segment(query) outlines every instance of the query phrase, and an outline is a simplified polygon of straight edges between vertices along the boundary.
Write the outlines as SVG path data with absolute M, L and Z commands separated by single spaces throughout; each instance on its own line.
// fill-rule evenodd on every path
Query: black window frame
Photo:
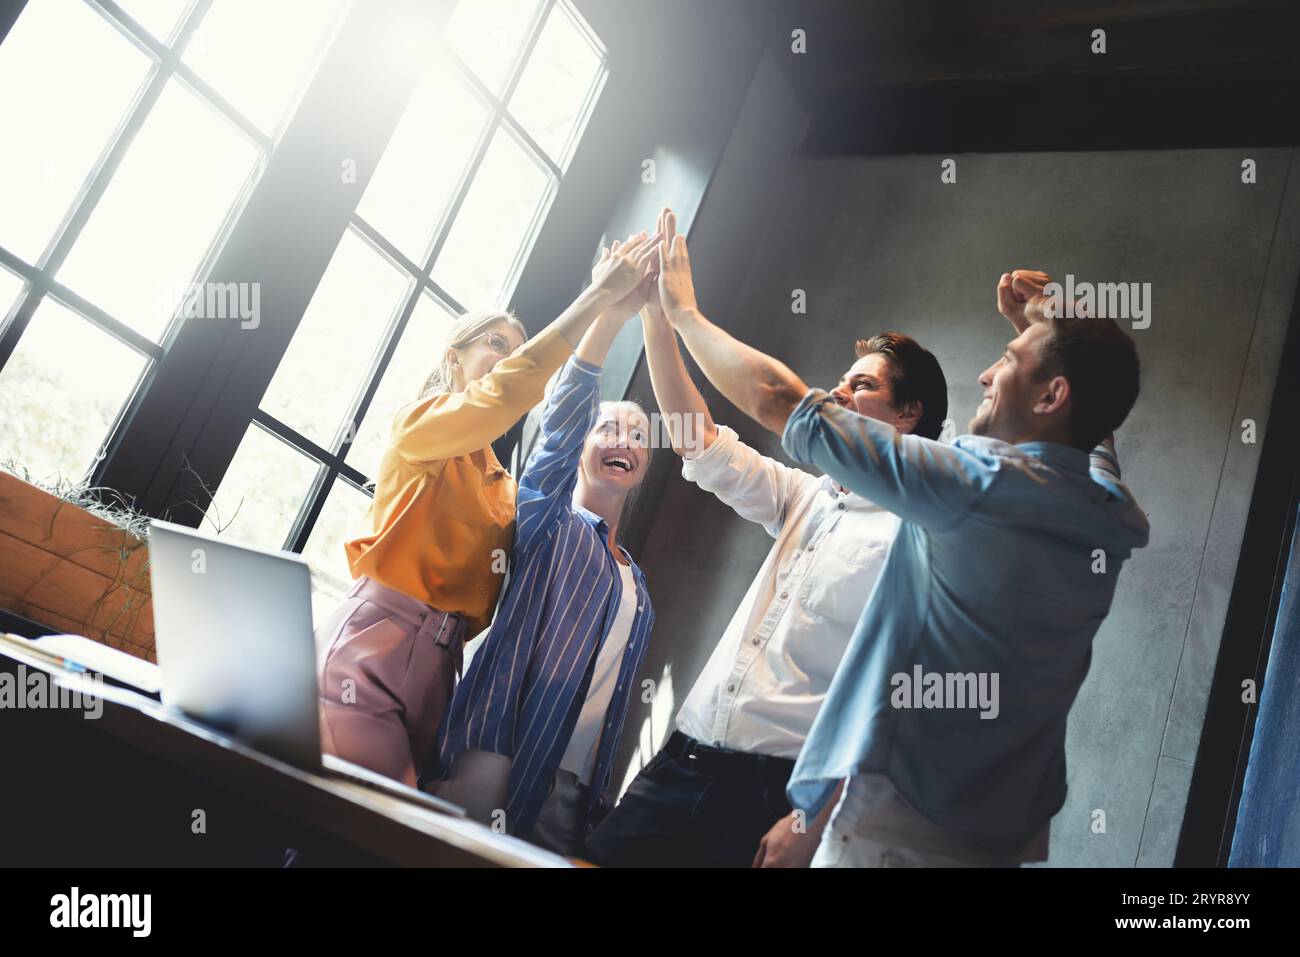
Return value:
M 73 310 L 91 324 L 153 363 L 161 361 L 178 326 L 174 318 L 157 343 L 54 279 L 76 243 L 164 90 L 175 77 L 214 107 L 260 150 L 259 164 L 249 175 L 254 183 L 275 147 L 275 137 L 264 133 L 182 60 L 186 48 L 215 0 L 195 0 L 173 28 L 168 38 L 159 40 L 113 0 L 84 0 L 85 5 L 152 59 L 144 84 L 118 127 L 110 137 L 86 182 L 34 265 L 0 245 L 0 264 L 26 282 L 26 286 L 0 328 L 0 371 L 7 364 L 42 300 L 48 297 Z M 208 255 L 225 241 L 229 220 L 212 240 Z M 124 397 L 124 408 L 134 400 L 148 376 L 148 368 L 131 396 Z M 6 26 L 4 38 L 26 5 L 22 3 Z M 244 196 L 237 198 L 230 212 L 231 218 L 238 216 Z M 95 466 L 88 461 L 85 472 L 92 473 Z
M 380 340 L 382 344 L 328 449 L 258 406 L 250 422 L 317 462 L 318 470 L 282 547 L 300 553 L 305 549 L 337 478 L 369 497 L 374 493 L 366 486 L 374 480 L 346 459 L 421 296 L 428 295 L 454 316 L 466 313 L 466 306 L 433 278 L 433 271 L 482 164 L 498 133 L 511 136 L 548 175 L 548 192 L 539 203 L 526 232 L 526 237 L 502 286 L 510 289 L 518 282 L 566 170 L 541 147 L 508 107 L 551 14 L 561 6 L 599 55 L 600 67 L 586 94 L 564 154 L 572 155 L 574 139 L 579 139 L 609 74 L 608 51 L 577 9 L 567 0 L 539 0 L 500 94 L 493 93 L 463 60 L 440 37 L 435 47 L 488 108 L 489 115 L 419 263 L 411 259 L 354 209 L 348 227 L 407 276 L 408 290 Z
M 507 290 L 519 283 L 580 138 L 609 75 L 610 53 L 573 0 L 539 0 L 502 89 L 494 94 L 440 38 L 455 5 L 454 0 L 373 0 L 351 6 L 287 120 L 268 137 L 183 62 L 185 48 L 215 0 L 195 0 L 165 41 L 160 41 L 112 0 L 84 0 L 155 59 L 142 90 L 105 150 L 69 216 L 35 265 L 0 248 L 0 262 L 28 283 L 0 334 L 0 364 L 7 360 L 44 296 L 60 301 L 149 360 L 84 481 L 92 489 L 109 489 L 144 513 L 198 527 L 248 428 L 258 427 L 310 459 L 317 467 L 283 547 L 303 551 L 337 478 L 366 495 L 370 478 L 346 458 L 421 295 L 430 295 L 453 315 L 465 308 L 432 278 L 433 268 L 496 134 L 510 135 L 546 175 L 549 182 L 506 283 Z M 204 283 L 247 282 L 274 275 L 292 290 L 273 306 L 275 332 L 252 350 L 225 326 L 175 318 L 156 343 L 53 280 L 165 86 L 175 76 L 209 100 L 259 146 L 262 159 L 195 276 Z M 408 288 L 328 449 L 260 408 L 260 403 L 338 243 L 349 228 L 407 276 Z M 356 212 L 364 191 L 426 65 L 430 49 L 444 56 L 487 108 L 485 124 L 421 262 L 414 262 Z M 598 54 L 600 65 L 562 155 L 552 158 L 508 108 L 549 17 L 561 6 Z M 311 139 L 329 127 L 335 136 L 323 151 L 357 166 L 356 185 L 344 203 L 329 202 L 326 228 L 301 231 L 312 251 L 276 273 L 259 271 L 268 249 L 287 237 L 283 224 L 301 218 L 319 203 L 288 180 L 314 146 Z M 357 63 L 393 53 L 390 34 L 392 22 L 404 23 L 425 42 L 404 47 L 393 77 L 373 84 L 375 95 L 340 103 L 339 84 L 352 82 Z

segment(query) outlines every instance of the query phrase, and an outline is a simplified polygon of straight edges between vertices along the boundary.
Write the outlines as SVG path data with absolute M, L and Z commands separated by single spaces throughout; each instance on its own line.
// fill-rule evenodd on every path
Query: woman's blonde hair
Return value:
M 528 336 L 527 331 L 520 320 L 511 311 L 484 311 L 467 313 L 456 320 L 452 327 L 447 350 L 464 348 L 481 333 L 498 321 L 507 321 L 527 342 Z M 421 388 L 417 398 L 423 399 L 435 394 L 450 392 L 453 388 L 452 368 L 445 349 L 442 357 Z

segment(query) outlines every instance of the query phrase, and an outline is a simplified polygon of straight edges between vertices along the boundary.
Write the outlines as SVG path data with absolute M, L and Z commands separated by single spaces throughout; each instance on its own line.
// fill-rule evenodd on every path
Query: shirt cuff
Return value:
M 812 441 L 816 436 L 821 424 L 821 412 L 826 403 L 834 401 L 829 393 L 822 389 L 810 388 L 788 418 L 782 437 L 782 446 L 786 453 L 797 461 L 808 464 L 812 463 Z
M 589 376 L 597 378 L 602 374 L 603 367 L 584 360 L 580 358 L 575 354 L 569 359 L 569 363 L 573 369 L 586 374 Z
M 1113 436 L 1108 436 L 1090 451 L 1090 464 L 1092 468 L 1097 468 L 1112 473 L 1116 482 L 1122 478 Z
M 713 442 L 702 451 L 689 453 L 683 449 L 682 475 L 685 479 L 696 482 L 729 466 L 732 460 L 732 453 L 739 441 L 738 434 L 728 426 L 716 425 L 717 433 Z

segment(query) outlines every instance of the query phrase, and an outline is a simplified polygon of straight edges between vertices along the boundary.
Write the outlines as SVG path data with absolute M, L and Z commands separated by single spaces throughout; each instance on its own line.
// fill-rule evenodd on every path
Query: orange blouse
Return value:
M 489 445 L 543 399 L 546 383 L 574 349 L 558 331 L 552 329 L 525 343 L 483 377 L 470 383 L 463 392 L 434 395 L 405 406 L 393 420 L 392 443 L 381 460 L 370 514 L 371 534 L 349 541 L 345 547 L 353 578 L 365 576 L 444 611 L 465 615 L 471 637 L 488 625 L 504 578 L 502 562 L 494 562 L 496 550 L 506 556 L 513 545 L 516 482 L 498 461 Z

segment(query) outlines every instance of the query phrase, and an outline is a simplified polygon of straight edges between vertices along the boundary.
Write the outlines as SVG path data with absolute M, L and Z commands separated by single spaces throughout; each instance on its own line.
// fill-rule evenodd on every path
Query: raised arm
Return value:
M 586 437 L 594 424 L 600 404 L 600 373 L 609 348 L 622 326 L 642 305 L 649 282 L 645 281 L 617 303 L 602 313 L 584 334 L 574 356 L 566 366 L 551 393 L 541 417 L 537 444 L 521 474 L 517 502 L 516 548 L 526 549 L 551 527 L 569 506 L 577 479 L 577 469 Z M 613 251 L 605 249 L 593 272 L 599 272 Z
M 667 423 L 674 451 L 679 455 L 698 455 L 714 443 L 718 433 L 705 401 L 688 372 L 677 344 L 676 334 L 664 312 L 656 280 L 647 290 L 647 299 L 641 313 L 647 362 L 657 403 L 661 414 Z M 700 426 L 691 430 L 689 450 L 685 446 L 688 440 L 683 427 L 687 421 Z M 660 215 L 659 233 L 663 233 L 668 212 L 666 208 Z
M 781 434 L 791 413 L 807 390 L 807 386 L 784 364 L 741 342 L 710 322 L 699 310 L 694 291 L 685 237 L 675 233 L 675 215 L 669 210 L 664 218 L 665 226 L 660 255 L 659 292 L 665 313 L 710 381 L 739 409 L 773 432 Z
M 543 536 L 568 509 L 577 478 L 577 469 L 585 438 L 595 422 L 599 406 L 599 388 L 601 367 L 587 362 L 575 354 L 564 367 L 548 399 L 540 419 L 538 440 L 521 474 L 518 488 L 515 548 L 518 553 L 526 550 Z
M 635 294 L 657 261 L 657 237 L 649 237 L 643 232 L 613 246 L 598 262 L 590 284 L 563 313 L 532 340 L 496 363 L 490 373 L 468 383 L 462 391 L 431 396 L 404 408 L 393 422 L 393 442 L 398 453 L 412 463 L 442 460 L 482 449 L 498 438 L 543 398 L 545 385 L 601 313 L 618 309 L 620 302 Z
M 811 389 L 790 417 L 783 438 L 783 448 L 794 459 L 816 465 L 834 480 L 905 520 L 931 529 L 949 526 L 968 514 L 996 479 L 998 471 L 959 446 L 899 432 L 890 425 L 838 406 L 827 392 Z
M 448 459 L 484 448 L 504 433 L 543 398 L 546 383 L 572 352 L 572 346 L 557 329 L 551 328 L 538 335 L 495 364 L 491 372 L 467 384 L 463 391 L 434 394 L 402 408 L 393 420 L 392 435 L 394 449 L 407 461 L 415 464 Z

